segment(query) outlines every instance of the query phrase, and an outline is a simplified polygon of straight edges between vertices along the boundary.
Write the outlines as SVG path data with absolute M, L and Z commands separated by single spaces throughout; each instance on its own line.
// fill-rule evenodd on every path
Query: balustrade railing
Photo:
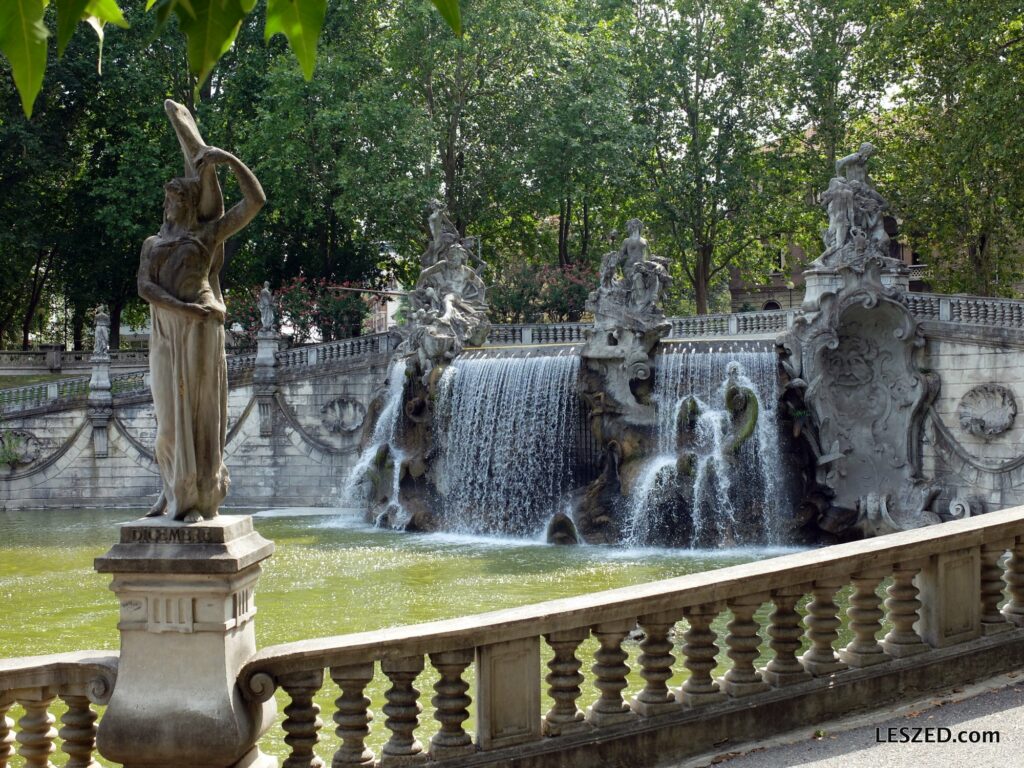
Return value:
M 618 736 L 627 725 L 650 729 L 649 718 L 677 712 L 681 717 L 704 705 L 730 703 L 739 711 L 754 705 L 762 693 L 774 702 L 778 691 L 831 675 L 829 687 L 858 684 L 858 670 L 875 667 L 880 675 L 892 661 L 1024 627 L 1024 506 L 965 520 L 642 585 L 446 621 L 280 645 L 261 650 L 241 672 L 240 685 L 249 696 L 265 702 L 279 687 L 290 699 L 282 729 L 291 752 L 285 766 L 306 766 L 393 765 L 429 760 L 440 762 L 507 746 L 549 748 L 562 738 L 567 749 L 605 738 L 612 728 Z M 335 694 L 335 739 L 322 744 L 320 711 L 313 698 L 324 684 L 326 670 Z M 436 693 L 425 706 L 440 727 L 429 741 L 417 737 L 422 707 L 419 680 L 429 663 Z M 383 725 L 374 719 L 365 690 L 379 672 L 388 683 Z M 845 647 L 837 647 L 841 622 L 835 593 L 852 587 L 847 613 L 853 638 Z M 542 640 L 547 649 L 547 705 L 542 705 L 540 671 Z M 638 626 L 643 635 L 638 657 L 631 659 L 626 638 Z M 595 686 L 599 697 L 586 709 L 580 706 L 583 685 Z M 766 603 L 772 610 L 763 633 L 754 615 Z M 379 756 L 368 745 L 368 736 L 383 726 Z M 720 640 L 713 627 L 718 617 L 729 618 L 727 635 Z M 597 641 L 588 675 L 581 654 Z M 638 665 L 642 684 L 629 685 L 630 665 Z M 463 728 L 475 706 L 476 735 Z M 683 684 L 669 687 L 668 680 L 681 672 Z M 475 701 L 466 679 L 471 673 L 476 681 Z M 885 600 L 878 592 L 887 581 Z
M 62 764 L 70 768 L 94 768 L 99 765 L 94 759 L 98 715 L 93 705 L 104 705 L 108 702 L 116 680 L 118 658 L 109 652 L 84 651 L 66 654 L 0 660 L 0 768 L 7 768 L 16 753 L 27 767 L 37 766 L 43 768 L 52 765 L 49 757 L 57 751 L 57 742 L 67 758 Z M 52 709 L 63 708 L 58 731 Z M 10 716 L 16 710 L 20 715 L 16 721 Z

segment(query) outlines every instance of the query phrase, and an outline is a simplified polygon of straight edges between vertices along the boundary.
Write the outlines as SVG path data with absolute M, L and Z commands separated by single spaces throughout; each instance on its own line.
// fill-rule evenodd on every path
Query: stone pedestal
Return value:
M 260 330 L 257 339 L 257 353 L 253 378 L 258 409 L 260 435 L 265 437 L 273 434 L 273 423 L 274 401 L 277 390 L 277 365 L 276 354 L 279 344 L 279 334 L 273 330 Z
M 812 311 L 817 310 L 822 296 L 827 293 L 837 294 L 843 286 L 843 280 L 836 269 L 815 269 L 803 272 L 805 284 L 805 293 L 802 308 L 806 311 Z
M 114 574 L 111 587 L 120 601 L 121 651 L 117 684 L 98 731 L 97 746 L 103 756 L 128 768 L 276 768 L 277 760 L 260 753 L 255 743 L 272 723 L 275 711 L 273 699 L 263 704 L 249 704 L 235 685 L 240 669 L 256 651 L 253 619 L 255 614 L 254 593 L 262 562 L 273 553 L 274 545 L 254 531 L 249 516 L 220 516 L 190 525 L 160 518 L 135 521 L 121 527 L 120 543 L 94 562 L 97 572 Z
M 93 453 L 95 458 L 106 458 L 108 454 L 108 424 L 113 412 L 112 403 L 111 381 L 109 376 L 110 360 L 109 354 L 105 352 L 97 352 L 91 356 L 91 375 L 89 385 L 88 414 L 92 427 Z

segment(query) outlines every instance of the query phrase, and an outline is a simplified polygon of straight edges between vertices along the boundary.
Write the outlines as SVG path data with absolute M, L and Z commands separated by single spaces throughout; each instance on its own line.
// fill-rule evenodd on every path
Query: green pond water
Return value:
M 771 549 L 700 551 L 549 546 L 542 542 L 440 534 L 417 535 L 375 530 L 351 516 L 315 514 L 313 510 L 276 510 L 257 514 L 253 522 L 261 534 L 277 544 L 276 554 L 266 562 L 257 590 L 256 636 L 259 647 L 303 639 L 422 622 L 532 603 L 698 572 L 782 554 L 795 550 Z M 117 540 L 117 524 L 139 517 L 137 511 L 75 510 L 0 512 L 0 658 L 89 649 L 117 649 L 117 602 L 108 588 L 110 577 L 93 572 L 92 562 Z M 328 678 L 318 700 L 327 724 L 322 733 L 321 756 L 329 760 L 337 741 L 331 731 L 332 699 L 339 694 Z M 380 713 L 386 681 L 379 671 L 367 692 L 379 716 L 368 741 L 377 750 L 387 736 Z M 417 684 L 426 707 L 417 736 L 425 742 L 436 728 L 428 702 L 435 676 L 429 665 Z M 264 749 L 279 755 L 288 754 L 277 726 L 266 736 Z M 628 646 L 632 671 L 627 696 L 643 687 L 636 669 L 637 643 Z M 585 671 L 591 665 L 594 642 L 590 641 L 579 650 Z M 598 697 L 589 675 L 581 705 Z M 727 615 L 720 615 L 714 629 L 724 638 Z M 682 680 L 686 670 L 677 660 L 674 686 Z M 765 625 L 770 606 L 763 606 L 757 618 Z M 279 695 L 279 711 L 287 702 Z

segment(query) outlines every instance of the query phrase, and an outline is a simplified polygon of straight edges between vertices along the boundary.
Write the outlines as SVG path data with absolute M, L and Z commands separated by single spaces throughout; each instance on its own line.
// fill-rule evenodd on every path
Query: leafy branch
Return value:
M 186 36 L 189 67 L 198 80 L 197 88 L 204 83 L 219 60 L 231 47 L 245 17 L 255 6 L 257 0 L 146 0 L 146 10 L 155 13 L 162 26 L 173 12 Z M 50 0 L 0 0 L 0 50 L 8 60 L 26 117 L 31 117 L 33 106 L 42 85 L 47 58 L 47 41 L 51 34 L 43 18 Z M 314 71 L 317 44 L 324 22 L 327 0 L 267 0 L 267 17 L 264 31 L 266 41 L 278 34 L 285 35 L 306 79 L 310 80 Z M 128 24 L 116 0 L 53 0 L 57 16 L 57 53 L 61 56 L 81 21 L 91 26 L 98 36 L 101 59 L 105 25 L 110 24 L 126 28 Z M 459 0 L 431 0 L 457 36 L 462 34 Z

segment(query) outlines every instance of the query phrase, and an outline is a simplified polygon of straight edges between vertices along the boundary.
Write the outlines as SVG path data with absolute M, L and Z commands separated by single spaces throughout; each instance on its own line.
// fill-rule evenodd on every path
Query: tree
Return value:
M 651 192 L 652 228 L 662 236 L 661 251 L 670 250 L 676 273 L 691 287 L 698 314 L 709 312 L 713 286 L 727 275 L 725 270 L 742 257 L 761 256 L 760 203 L 769 192 L 757 185 L 764 178 L 773 154 L 767 149 L 772 104 L 777 102 L 768 73 L 771 60 L 764 9 L 757 0 L 646 0 L 636 5 L 634 65 L 635 119 L 645 137 L 636 161 Z

